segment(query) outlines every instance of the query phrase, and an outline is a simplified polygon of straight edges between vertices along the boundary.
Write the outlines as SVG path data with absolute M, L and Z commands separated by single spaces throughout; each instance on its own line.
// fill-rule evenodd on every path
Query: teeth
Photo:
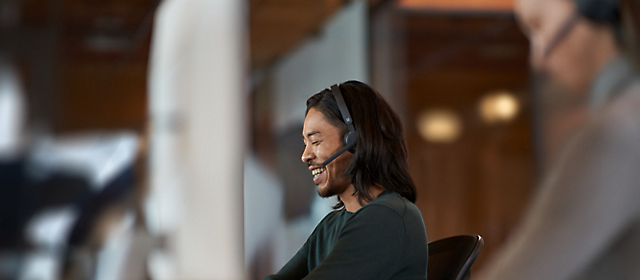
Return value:
M 317 168 L 312 170 L 312 175 L 314 176 L 325 171 L 325 168 Z

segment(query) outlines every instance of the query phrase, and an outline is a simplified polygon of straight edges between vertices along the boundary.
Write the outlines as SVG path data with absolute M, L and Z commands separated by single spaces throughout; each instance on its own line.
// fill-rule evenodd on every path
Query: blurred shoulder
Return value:
M 609 136 L 625 136 L 625 138 L 635 138 L 640 137 L 640 80 L 638 80 L 619 94 L 609 102 L 605 106 L 598 115 L 595 121 L 595 125 L 599 132 L 603 133 Z

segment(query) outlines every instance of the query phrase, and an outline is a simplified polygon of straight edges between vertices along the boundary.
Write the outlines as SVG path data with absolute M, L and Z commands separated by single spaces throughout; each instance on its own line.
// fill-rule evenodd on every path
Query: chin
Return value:
M 324 183 L 317 186 L 318 190 L 318 195 L 323 198 L 328 198 L 337 195 L 341 194 L 346 191 L 349 186 L 349 184 L 329 184 L 328 182 L 324 182 Z
M 331 197 L 335 195 L 335 193 L 332 188 L 325 183 L 325 184 L 318 185 L 318 195 L 323 198 L 327 198 Z

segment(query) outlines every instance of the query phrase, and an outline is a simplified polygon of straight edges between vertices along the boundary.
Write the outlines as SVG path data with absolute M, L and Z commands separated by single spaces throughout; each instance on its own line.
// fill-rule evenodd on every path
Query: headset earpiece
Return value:
M 588 19 L 595 22 L 612 24 L 614 27 L 618 25 L 620 21 L 620 10 L 618 0 L 576 0 L 576 7 L 579 14 Z
M 351 131 L 347 131 L 344 138 L 344 145 L 346 146 L 350 146 L 350 148 L 348 150 L 353 153 L 355 153 L 355 145 L 357 141 L 357 134 L 354 132 L 353 134 Z

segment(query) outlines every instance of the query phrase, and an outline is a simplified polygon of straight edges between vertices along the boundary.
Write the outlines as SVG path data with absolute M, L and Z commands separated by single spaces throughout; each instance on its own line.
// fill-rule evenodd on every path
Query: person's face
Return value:
M 313 181 L 317 186 L 318 194 L 322 197 L 328 197 L 342 193 L 348 188 L 351 183 L 349 177 L 344 174 L 354 155 L 349 152 L 345 152 L 323 168 L 322 163 L 343 147 L 343 137 L 340 129 L 327 121 L 322 113 L 314 108 L 311 108 L 305 118 L 303 130 L 303 137 L 305 145 L 305 149 L 302 155 L 301 160 L 308 165 L 313 177 Z
M 530 61 L 534 70 L 549 77 L 572 92 L 583 92 L 588 89 L 591 81 L 597 72 L 596 57 L 603 55 L 598 53 L 597 42 L 603 39 L 593 29 L 589 22 L 581 18 L 577 21 L 546 57 L 545 54 L 551 42 L 563 26 L 573 15 L 576 11 L 574 0 L 516 0 L 516 14 L 523 31 L 530 41 Z

